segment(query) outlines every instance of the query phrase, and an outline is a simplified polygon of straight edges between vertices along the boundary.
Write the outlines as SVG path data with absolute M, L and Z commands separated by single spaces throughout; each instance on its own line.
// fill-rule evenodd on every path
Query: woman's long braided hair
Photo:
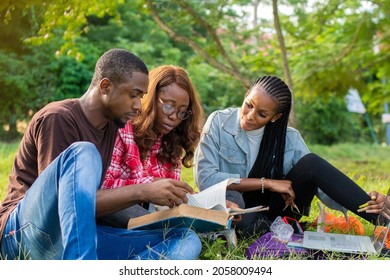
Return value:
M 253 90 L 262 91 L 264 92 L 274 99 L 277 104 L 277 113 L 281 113 L 283 115 L 274 122 L 267 123 L 265 127 L 264 133 L 256 160 L 248 176 L 250 178 L 259 178 L 263 177 L 273 179 L 282 179 L 284 175 L 283 170 L 284 155 L 286 138 L 286 133 L 290 111 L 291 111 L 292 97 L 291 92 L 287 85 L 279 78 L 275 76 L 264 76 L 257 79 L 248 90 L 247 95 Z M 248 207 L 259 205 L 259 191 L 255 191 L 257 194 L 253 192 L 248 192 L 244 193 L 244 198 Z

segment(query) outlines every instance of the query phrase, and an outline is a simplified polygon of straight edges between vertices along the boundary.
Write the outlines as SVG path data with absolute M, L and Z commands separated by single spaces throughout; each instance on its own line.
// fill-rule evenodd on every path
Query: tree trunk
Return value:
M 20 136 L 18 131 L 17 130 L 17 126 L 16 117 L 17 116 L 13 115 L 8 119 L 7 126 L 8 130 L 5 130 L 1 131 L 5 134 L 1 135 L 1 137 L 2 139 L 7 141 L 16 139 Z
M 289 124 L 293 127 L 295 123 L 294 102 L 293 87 L 293 83 L 290 72 L 289 67 L 287 52 L 281 27 L 279 19 L 278 11 L 278 7 L 277 0 L 273 0 L 273 12 L 275 29 L 276 31 L 279 44 L 282 54 L 283 68 L 286 81 L 286 82 L 290 89 L 292 94 L 292 99 L 291 112 L 289 118 Z

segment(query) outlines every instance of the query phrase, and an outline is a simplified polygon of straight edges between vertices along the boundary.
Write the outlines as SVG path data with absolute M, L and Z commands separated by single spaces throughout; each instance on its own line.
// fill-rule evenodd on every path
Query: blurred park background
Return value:
M 60 0 L 0 0 L 0 200 L 5 195 L 8 176 L 22 134 L 32 115 L 50 101 L 79 97 L 86 91 L 92 76 L 95 62 L 102 53 L 111 48 L 126 48 L 144 60 L 149 69 L 164 64 L 179 65 L 187 70 L 201 98 L 206 117 L 214 110 L 231 106 L 240 106 L 247 89 L 256 78 L 263 75 L 276 75 L 285 80 L 293 92 L 294 104 L 289 123 L 300 130 L 310 149 L 324 157 L 347 174 L 366 190 L 387 191 L 390 171 L 390 118 L 388 112 L 390 97 L 390 0 L 144 0 Z M 191 169 L 184 169 L 182 179 L 194 185 Z M 318 211 L 313 211 L 310 219 L 315 220 Z
M 291 115 L 291 124 L 299 129 L 308 143 L 330 145 L 341 143 L 361 143 L 388 144 L 386 113 L 390 92 L 390 1 L 386 0 L 215 0 L 119 0 L 84 1 L 70 0 L 55 1 L 33 0 L 1 0 L 0 8 L 0 140 L 7 141 L 19 138 L 33 113 L 50 101 L 81 96 L 86 90 L 92 76 L 94 64 L 99 56 L 108 49 L 116 47 L 128 49 L 143 59 L 150 69 L 161 64 L 173 64 L 181 66 L 187 70 L 201 97 L 206 116 L 216 109 L 240 105 L 246 90 L 257 77 L 263 75 L 277 75 L 287 82 L 294 94 L 294 109 Z M 352 90 L 361 108 L 352 112 L 347 109 L 346 94 Z

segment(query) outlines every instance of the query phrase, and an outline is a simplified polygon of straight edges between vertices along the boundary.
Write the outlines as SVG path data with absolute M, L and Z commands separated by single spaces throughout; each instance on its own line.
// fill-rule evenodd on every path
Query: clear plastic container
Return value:
M 294 231 L 293 227 L 289 224 L 285 223 L 280 216 L 278 216 L 271 225 L 271 227 L 270 228 L 273 233 L 273 238 L 275 238 L 284 243 L 286 243 L 290 241 L 291 236 L 292 236 Z

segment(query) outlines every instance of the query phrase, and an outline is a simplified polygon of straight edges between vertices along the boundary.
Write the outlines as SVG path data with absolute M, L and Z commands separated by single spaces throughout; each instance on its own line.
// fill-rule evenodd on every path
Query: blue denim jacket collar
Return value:
M 237 108 L 237 110 L 234 110 L 227 118 L 223 123 L 222 126 L 225 131 L 232 135 L 236 135 L 240 133 L 242 130 L 240 126 L 240 109 Z
M 248 156 L 249 146 L 248 139 L 246 135 L 244 130 L 241 129 L 240 124 L 240 108 L 237 108 L 237 110 L 234 110 L 227 118 L 223 123 L 222 126 L 225 131 L 234 136 L 235 141 L 247 158 L 247 162 L 249 165 L 249 160 Z M 249 166 L 246 167 L 249 168 Z

